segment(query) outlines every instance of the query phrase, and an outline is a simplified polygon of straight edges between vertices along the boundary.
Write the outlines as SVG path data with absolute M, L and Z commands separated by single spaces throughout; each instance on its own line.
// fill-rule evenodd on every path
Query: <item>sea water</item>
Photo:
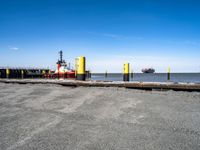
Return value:
M 130 81 L 147 82 L 164 82 L 168 81 L 167 78 L 167 74 L 165 73 L 134 73 L 132 79 L 130 74 Z M 200 83 L 200 73 L 171 73 L 171 76 L 170 81 L 174 82 L 178 82 L 195 83 Z M 123 74 L 117 73 L 108 73 L 106 78 L 104 73 L 95 73 L 97 74 L 92 74 L 91 79 L 93 80 L 97 80 L 114 81 L 122 81 L 123 79 Z

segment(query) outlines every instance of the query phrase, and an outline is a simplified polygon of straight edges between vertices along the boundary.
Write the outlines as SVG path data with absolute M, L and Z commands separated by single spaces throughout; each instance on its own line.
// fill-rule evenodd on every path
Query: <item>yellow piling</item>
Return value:
M 129 63 L 125 63 L 124 65 L 123 74 L 123 81 L 129 81 Z
M 42 70 L 42 78 L 44 78 L 46 73 L 46 71 L 44 70 Z
M 79 57 L 78 57 L 77 61 L 76 59 L 77 63 L 77 70 L 76 79 L 79 80 L 83 80 L 84 81 L 86 77 L 85 72 L 86 65 L 85 62 L 85 57 L 83 56 Z
M 24 70 L 21 70 L 21 77 L 23 80 L 24 76 Z
M 10 76 L 10 69 L 6 69 L 6 78 L 9 78 Z
M 46 72 L 45 70 L 42 70 L 42 71 L 43 76 Z

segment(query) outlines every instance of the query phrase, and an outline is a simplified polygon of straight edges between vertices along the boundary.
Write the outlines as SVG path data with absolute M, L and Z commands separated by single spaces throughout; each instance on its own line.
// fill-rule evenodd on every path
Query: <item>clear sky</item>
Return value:
M 165 72 L 170 65 L 172 72 L 200 72 L 200 0 L 0 0 L 0 66 L 37 67 L 45 67 L 56 68 L 56 62 L 58 58 L 58 51 L 62 49 L 64 53 L 64 58 L 74 64 L 74 58 L 82 55 L 86 56 L 87 62 L 87 68 L 94 72 L 105 72 L 106 69 L 109 72 L 122 72 L 122 67 L 124 62 L 130 62 L 132 68 L 135 72 L 139 72 L 143 67 L 151 67 L 155 68 L 156 72 Z

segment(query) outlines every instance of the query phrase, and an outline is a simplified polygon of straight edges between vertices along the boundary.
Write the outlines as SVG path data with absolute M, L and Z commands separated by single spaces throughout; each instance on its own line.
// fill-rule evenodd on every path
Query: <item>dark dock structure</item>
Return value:
M 27 78 L 42 78 L 44 75 L 45 74 L 49 72 L 49 69 L 41 68 L 22 68 L 6 67 L 0 67 L 0 78 L 6 78 L 11 79 L 16 78 L 14 79 Z

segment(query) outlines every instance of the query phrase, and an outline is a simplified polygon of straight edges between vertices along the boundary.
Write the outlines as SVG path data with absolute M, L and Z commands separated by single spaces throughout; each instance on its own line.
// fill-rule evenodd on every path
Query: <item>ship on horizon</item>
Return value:
M 155 69 L 151 68 L 145 68 L 141 70 L 143 71 L 141 72 L 146 73 L 155 73 Z

